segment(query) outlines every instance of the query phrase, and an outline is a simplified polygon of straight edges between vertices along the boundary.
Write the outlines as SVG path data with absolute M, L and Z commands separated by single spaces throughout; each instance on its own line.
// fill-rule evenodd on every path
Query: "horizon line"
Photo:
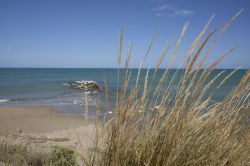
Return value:
M 116 67 L 0 67 L 0 69 L 119 69 Z M 242 69 L 246 70 L 250 68 L 213 68 L 216 69 L 221 69 L 221 70 L 225 69 L 230 70 L 238 69 L 240 70 Z M 157 68 L 160 69 L 187 69 L 185 68 L 176 68 L 173 67 L 169 68 Z M 156 68 L 149 68 L 143 67 L 140 69 L 152 69 L 152 70 Z M 130 69 L 139 69 L 139 67 L 130 67 L 132 68 L 127 68 Z M 124 67 L 120 67 L 120 69 L 125 69 Z M 207 68 L 199 68 L 202 69 L 209 69 Z

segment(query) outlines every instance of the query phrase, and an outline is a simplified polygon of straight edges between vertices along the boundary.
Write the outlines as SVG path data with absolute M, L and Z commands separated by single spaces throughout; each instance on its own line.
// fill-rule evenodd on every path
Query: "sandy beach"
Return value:
M 45 149 L 45 150 L 49 149 L 53 146 L 58 145 L 67 146 L 75 149 L 79 152 L 86 148 L 90 145 L 94 135 L 94 125 L 90 122 L 84 121 L 84 117 L 80 115 L 65 114 L 57 113 L 54 107 L 50 106 L 34 106 L 30 107 L 0 107 L 0 136 L 1 140 L 6 140 L 10 142 L 18 143 L 22 143 L 32 145 L 32 147 Z

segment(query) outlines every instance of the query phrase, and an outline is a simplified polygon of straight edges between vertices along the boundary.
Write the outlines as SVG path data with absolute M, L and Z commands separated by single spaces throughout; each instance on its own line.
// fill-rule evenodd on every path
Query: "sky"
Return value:
M 188 21 L 188 28 L 179 49 L 175 62 L 172 67 L 178 67 L 189 47 L 211 16 L 215 16 L 210 26 L 209 31 L 222 26 L 228 22 L 239 10 L 244 9 L 241 14 L 226 31 L 221 37 L 216 45 L 207 61 L 208 64 L 211 63 L 230 48 L 238 48 L 216 67 L 219 68 L 250 68 L 250 0 L 0 0 L 0 67 L 24 67 L 67 68 L 111 68 L 116 67 L 116 57 L 118 41 L 118 35 L 122 25 L 124 28 L 124 57 L 127 51 L 128 43 L 132 43 L 133 46 L 130 67 L 138 67 L 154 34 L 157 38 L 153 44 L 152 51 L 149 56 L 144 67 L 153 68 L 166 41 L 170 41 L 173 49 L 183 26 Z M 168 59 L 160 66 L 164 68 L 168 64 Z M 173 52 L 172 48 L 167 56 Z

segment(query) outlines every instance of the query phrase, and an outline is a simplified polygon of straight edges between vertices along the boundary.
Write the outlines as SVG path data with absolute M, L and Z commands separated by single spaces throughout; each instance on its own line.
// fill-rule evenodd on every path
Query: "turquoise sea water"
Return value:
M 117 69 L 69 69 L 63 68 L 57 69 L 39 68 L 0 68 L 0 106 L 17 106 L 52 105 L 56 107 L 59 112 L 73 113 L 82 114 L 84 105 L 82 101 L 84 97 L 82 90 L 73 89 L 68 86 L 66 82 L 78 80 L 92 80 L 97 82 L 100 86 L 104 86 L 104 79 L 107 80 L 110 97 L 110 105 L 114 105 L 115 99 L 114 95 L 116 87 Z M 213 97 L 215 100 L 219 100 L 226 96 L 238 83 L 246 70 L 242 69 L 236 72 L 222 87 L 217 90 Z M 101 100 L 105 97 L 102 91 L 98 94 L 90 93 L 88 96 L 88 103 L 90 107 L 89 115 L 94 115 L 94 111 L 91 111 L 91 107 L 95 108 L 95 102 L 97 97 L 101 99 L 100 103 L 105 102 Z M 234 70 L 215 69 L 210 76 L 211 80 L 217 74 L 224 71 L 221 79 Z M 128 87 L 129 89 L 136 83 L 137 69 L 131 69 L 131 80 Z M 160 69 L 156 77 L 156 80 L 153 84 L 154 87 L 165 70 Z M 144 81 L 146 72 L 143 68 L 140 79 L 140 83 Z M 171 79 L 176 71 L 176 69 L 171 69 L 170 74 L 168 79 Z M 184 72 L 180 69 L 179 76 Z M 149 73 L 153 74 L 153 70 Z M 171 89 L 174 90 L 174 85 Z M 213 86 L 216 87 L 217 83 Z

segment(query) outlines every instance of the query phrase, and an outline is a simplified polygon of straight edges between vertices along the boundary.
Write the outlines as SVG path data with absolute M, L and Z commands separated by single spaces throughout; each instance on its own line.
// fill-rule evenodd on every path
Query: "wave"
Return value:
M 10 99 L 0 99 L 0 103 L 6 102 L 10 101 Z
M 68 83 L 63 83 L 62 85 L 66 86 L 70 86 L 70 84 Z

